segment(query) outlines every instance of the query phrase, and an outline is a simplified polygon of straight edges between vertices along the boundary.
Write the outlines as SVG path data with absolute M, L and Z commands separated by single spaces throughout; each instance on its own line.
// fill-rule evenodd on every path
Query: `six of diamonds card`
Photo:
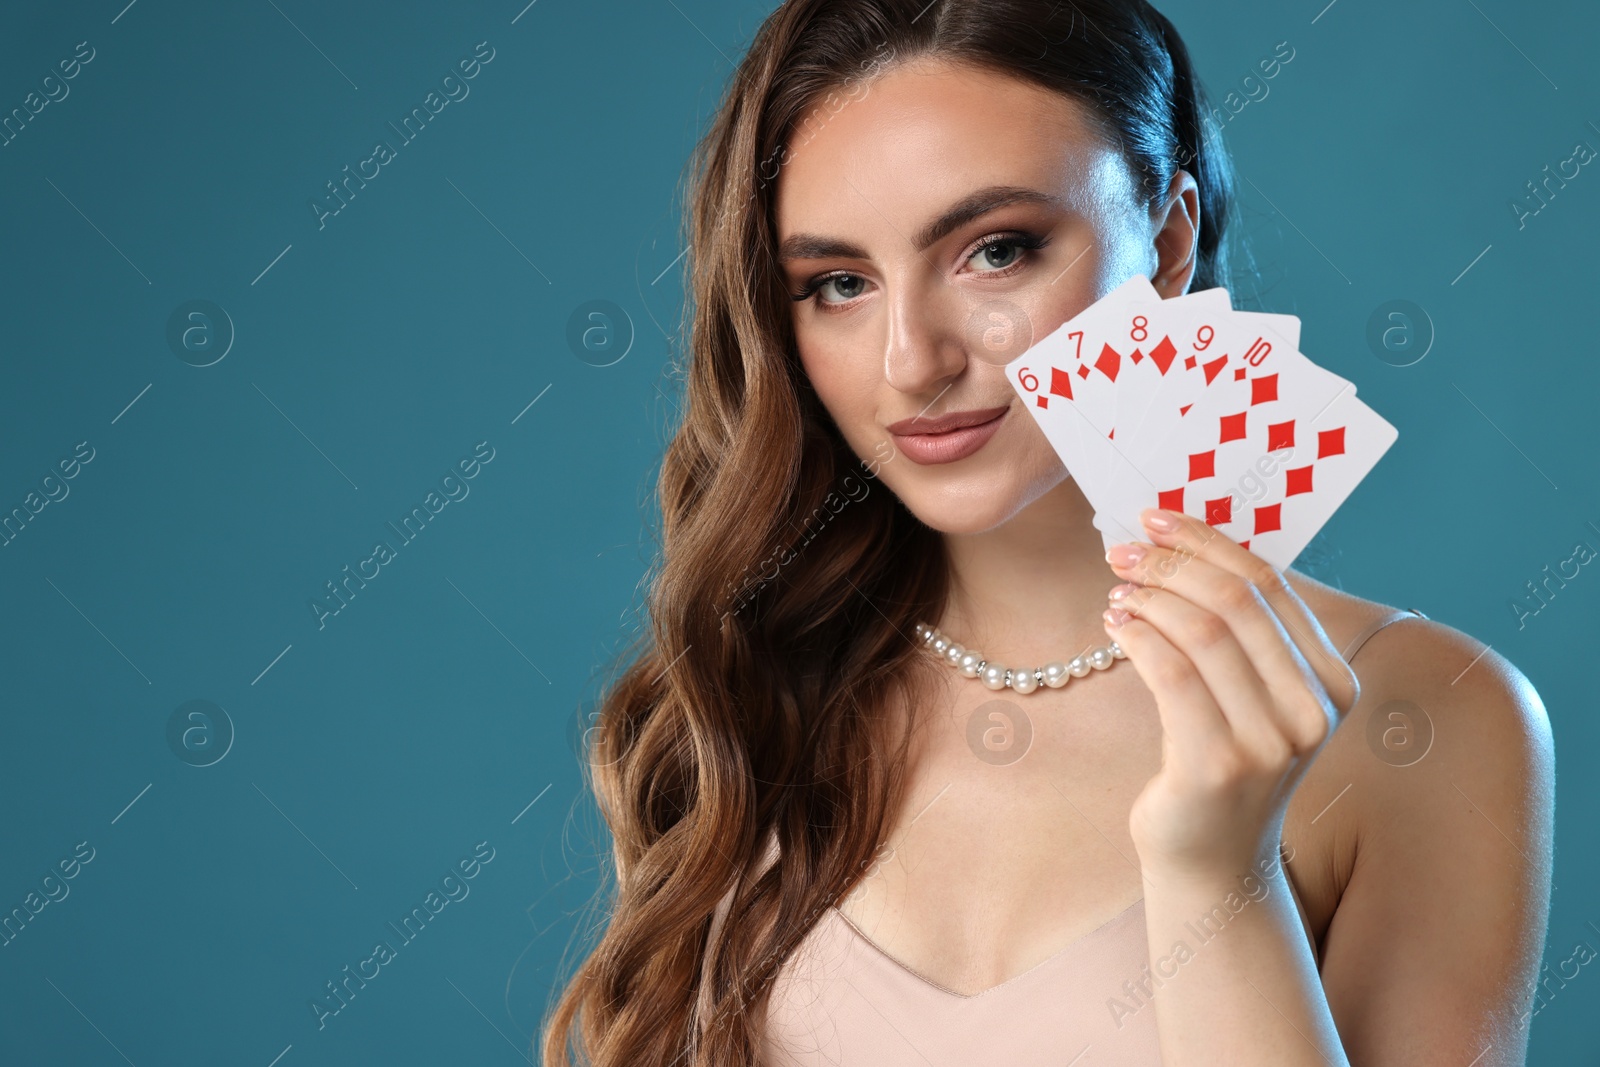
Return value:
M 1298 349 L 1300 323 L 1296 317 L 1237 311 L 1221 287 L 1164 300 L 1143 275 L 1135 275 L 1007 364 L 1007 376 L 1095 510 L 1094 521 L 1106 544 L 1145 539 L 1138 516 L 1145 507 L 1161 507 L 1196 516 L 1278 568 L 1287 567 L 1397 438 L 1397 430 L 1356 397 L 1354 385 L 1313 362 Z

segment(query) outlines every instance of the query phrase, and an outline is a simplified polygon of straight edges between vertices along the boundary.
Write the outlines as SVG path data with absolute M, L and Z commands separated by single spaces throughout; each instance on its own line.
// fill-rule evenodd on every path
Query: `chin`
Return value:
M 939 467 L 927 467 L 916 471 L 916 485 L 889 487 L 918 521 L 943 534 L 975 534 L 991 530 L 1006 523 L 1065 478 L 1060 471 L 1053 480 L 1024 479 L 1014 467 L 1003 473 L 992 470 L 963 477 L 942 473 Z

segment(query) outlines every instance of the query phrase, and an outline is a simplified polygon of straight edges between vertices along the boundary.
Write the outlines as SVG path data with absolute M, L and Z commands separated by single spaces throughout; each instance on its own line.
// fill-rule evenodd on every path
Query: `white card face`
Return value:
M 1092 498 L 1098 512 L 1113 487 L 1114 472 L 1127 466 L 1125 452 L 1138 438 L 1132 433 L 1154 395 L 1167 377 L 1182 372 L 1178 362 L 1187 339 L 1191 340 L 1203 323 L 1229 311 L 1229 298 L 1225 288 L 1218 287 L 1163 300 L 1155 306 L 1141 305 L 1124 311 L 1128 343 L 1134 346 L 1127 351 L 1117 383 L 1115 413 Z M 1138 529 L 1130 529 L 1127 536 L 1134 537 Z
M 1144 507 L 1167 507 L 1212 521 L 1214 510 L 1241 492 L 1240 478 L 1252 480 L 1258 459 L 1282 447 L 1282 432 L 1273 431 L 1296 418 L 1313 415 L 1351 384 L 1315 364 L 1272 332 L 1256 329 L 1259 320 L 1231 318 L 1222 321 L 1211 345 L 1220 349 L 1209 385 L 1197 378 L 1203 391 L 1182 415 L 1150 413 L 1120 459 L 1098 508 L 1096 525 L 1104 530 L 1109 522 L 1138 531 L 1137 513 Z
M 1106 468 L 1110 447 L 1105 436 L 1114 429 L 1116 383 L 1125 361 L 1121 351 L 1106 341 L 1117 336 L 1122 323 L 1163 302 L 1146 277 L 1136 274 L 1069 320 L 1007 365 L 1008 377 L 1088 498 L 1093 501 Z
M 1232 357 L 1194 399 L 1191 407 L 1164 427 L 1153 422 L 1141 427 L 1142 450 L 1132 457 L 1166 452 L 1174 440 L 1181 445 L 1208 440 L 1220 447 L 1234 429 L 1217 421 L 1250 409 L 1252 416 L 1265 404 L 1275 413 L 1282 409 L 1274 406 L 1312 403 L 1321 406 L 1349 383 L 1311 361 L 1288 341 L 1248 317 L 1235 315 L 1226 320 L 1217 336 Z M 1273 376 L 1282 373 L 1295 387 L 1272 389 Z
M 1181 331 L 1191 330 L 1191 319 L 1227 311 L 1227 293 L 1220 288 L 1166 300 L 1141 275 L 1122 289 L 1115 291 L 1072 321 L 1068 333 L 1082 362 L 1094 373 L 1075 372 L 1091 387 L 1078 428 L 1089 474 L 1080 484 L 1089 500 L 1099 510 L 1121 447 L 1116 435 L 1137 410 L 1180 354 L 1176 343 Z
M 1181 416 L 1213 381 L 1223 367 L 1233 366 L 1240 353 L 1228 353 L 1227 343 L 1217 344 L 1215 330 L 1227 326 L 1229 336 L 1238 336 L 1233 331 L 1243 323 L 1276 333 L 1291 347 L 1298 348 L 1301 321 L 1294 316 L 1234 311 L 1224 305 L 1217 315 L 1197 319 L 1188 324 L 1188 341 L 1183 350 L 1183 359 L 1142 402 L 1140 408 L 1121 421 L 1127 435 L 1148 442 L 1143 421 L 1151 411 L 1161 412 L 1161 419 L 1174 412 Z
M 1136 446 L 1139 439 L 1138 428 L 1152 400 L 1167 385 L 1168 379 L 1185 374 L 1183 358 L 1193 351 L 1197 338 L 1215 330 L 1214 323 L 1230 312 L 1227 291 L 1221 287 L 1163 301 L 1159 312 L 1142 332 L 1146 335 L 1143 350 L 1135 348 L 1119 381 L 1115 425 L 1123 443 L 1115 446 L 1098 486 L 1102 493 L 1108 490 L 1117 471 L 1127 467 L 1126 456 L 1131 445 Z M 1131 334 L 1138 321 L 1130 322 Z
M 1155 505 L 1180 510 L 1216 525 L 1228 524 L 1235 503 L 1253 493 L 1258 495 L 1264 456 L 1287 462 L 1299 453 L 1303 444 L 1295 438 L 1299 423 L 1321 411 L 1340 393 L 1349 390 L 1349 383 L 1303 359 L 1300 363 L 1280 362 L 1275 369 L 1213 386 L 1213 393 L 1202 399 L 1185 419 L 1159 452 L 1145 460 L 1144 474 L 1154 483 Z M 1107 502 L 1114 512 L 1137 514 L 1138 500 L 1148 500 L 1150 485 L 1142 480 L 1132 487 L 1137 496 L 1124 495 Z M 1212 394 L 1220 399 L 1201 408 Z
M 1145 277 L 1136 274 L 1008 364 L 1008 377 L 1093 507 L 1105 544 L 1146 539 L 1138 513 L 1149 506 L 1171 508 L 1193 514 L 1275 566 L 1287 567 L 1397 438 L 1397 430 L 1355 397 L 1355 386 L 1299 352 L 1300 320 L 1294 316 L 1234 311 L 1225 288 L 1215 288 L 1164 301 Z
M 1231 523 L 1216 527 L 1255 554 L 1280 569 L 1288 568 L 1398 437 L 1397 430 L 1356 396 L 1353 388 L 1340 393 L 1329 405 L 1296 426 L 1296 443 L 1292 450 L 1280 450 L 1282 459 L 1273 473 L 1259 480 L 1259 498 L 1251 501 L 1247 492 Z
M 1148 451 L 1149 441 L 1140 431 L 1145 417 L 1157 395 L 1165 395 L 1169 406 L 1180 403 L 1175 397 L 1194 393 L 1207 374 L 1205 352 L 1217 353 L 1211 344 L 1218 329 L 1250 324 L 1278 330 L 1291 345 L 1298 345 L 1300 322 L 1295 316 L 1233 311 L 1227 289 L 1217 287 L 1164 301 L 1160 329 L 1177 350 L 1177 363 L 1168 349 L 1150 349 L 1158 358 L 1140 360 L 1136 350 L 1118 384 L 1118 397 L 1115 424 L 1123 442 L 1115 447 L 1109 459 L 1110 469 L 1098 482 L 1099 499 L 1105 500 L 1115 493 L 1122 479 L 1139 468 L 1133 454 Z M 1126 513 L 1113 508 L 1102 508 L 1097 513 L 1096 526 L 1115 520 L 1118 532 L 1137 540 L 1144 535 L 1136 521 L 1137 511 Z M 1190 376 L 1188 383 L 1177 380 Z
M 1145 411 L 1129 425 L 1103 482 L 1103 490 L 1095 499 L 1095 526 L 1128 541 L 1146 539 L 1137 515 L 1141 508 L 1159 506 L 1156 496 L 1180 475 L 1172 466 L 1180 457 L 1162 447 L 1179 427 L 1181 417 L 1219 376 L 1238 361 L 1228 354 L 1240 330 L 1226 307 L 1201 306 L 1172 322 L 1178 341 L 1166 373 L 1158 378 L 1147 369 L 1144 386 L 1135 393 L 1144 396 Z
M 1069 368 L 1073 364 L 1062 355 L 1064 332 L 1060 328 L 1028 349 L 1007 367 L 1008 379 L 1072 477 L 1082 486 L 1088 475 L 1086 456 L 1080 444 L 1076 415 L 1064 410 L 1063 394 L 1073 392 Z

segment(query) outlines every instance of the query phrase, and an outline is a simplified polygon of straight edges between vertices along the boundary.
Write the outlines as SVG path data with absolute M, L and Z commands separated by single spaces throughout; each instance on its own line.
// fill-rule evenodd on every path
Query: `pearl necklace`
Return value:
M 1119 660 L 1126 659 L 1126 654 L 1114 640 L 1107 646 L 1094 647 L 1087 653 L 1075 657 L 1068 663 L 1052 662 L 1043 667 L 1015 672 L 1001 664 L 988 662 L 979 651 L 964 649 L 935 627 L 918 621 L 915 632 L 922 643 L 966 677 L 980 679 L 987 688 L 994 690 L 1009 688 L 1020 694 L 1032 693 L 1042 685 L 1059 689 L 1071 678 L 1082 678 L 1093 670 L 1106 670 Z

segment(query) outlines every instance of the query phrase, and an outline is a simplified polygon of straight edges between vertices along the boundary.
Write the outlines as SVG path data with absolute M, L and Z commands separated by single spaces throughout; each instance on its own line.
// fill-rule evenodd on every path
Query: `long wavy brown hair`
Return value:
M 1202 206 L 1194 289 L 1221 283 L 1232 173 L 1183 43 L 1165 17 L 1138 0 L 789 0 L 765 19 L 689 164 L 684 212 L 687 350 L 676 369 L 684 380 L 681 421 L 666 448 L 659 480 L 662 543 L 648 579 L 648 624 L 602 699 L 585 754 L 595 796 L 614 840 L 615 897 L 604 933 L 553 1005 L 540 1039 L 543 1067 L 745 1067 L 758 1061 L 764 1009 L 776 971 L 821 914 L 861 880 L 902 797 L 904 768 L 917 717 L 884 713 L 925 705 L 928 658 L 913 637 L 916 619 L 938 620 L 948 588 L 943 540 L 874 480 L 892 450 L 868 459 L 852 453 L 816 396 L 797 356 L 788 290 L 777 266 L 772 193 L 797 136 L 897 61 L 932 55 L 1006 73 L 1086 102 L 1156 203 L 1180 166 L 1196 177 Z M 778 860 L 759 870 L 768 836 L 776 836 Z M 728 912 L 712 937 L 712 916 L 726 895 Z

